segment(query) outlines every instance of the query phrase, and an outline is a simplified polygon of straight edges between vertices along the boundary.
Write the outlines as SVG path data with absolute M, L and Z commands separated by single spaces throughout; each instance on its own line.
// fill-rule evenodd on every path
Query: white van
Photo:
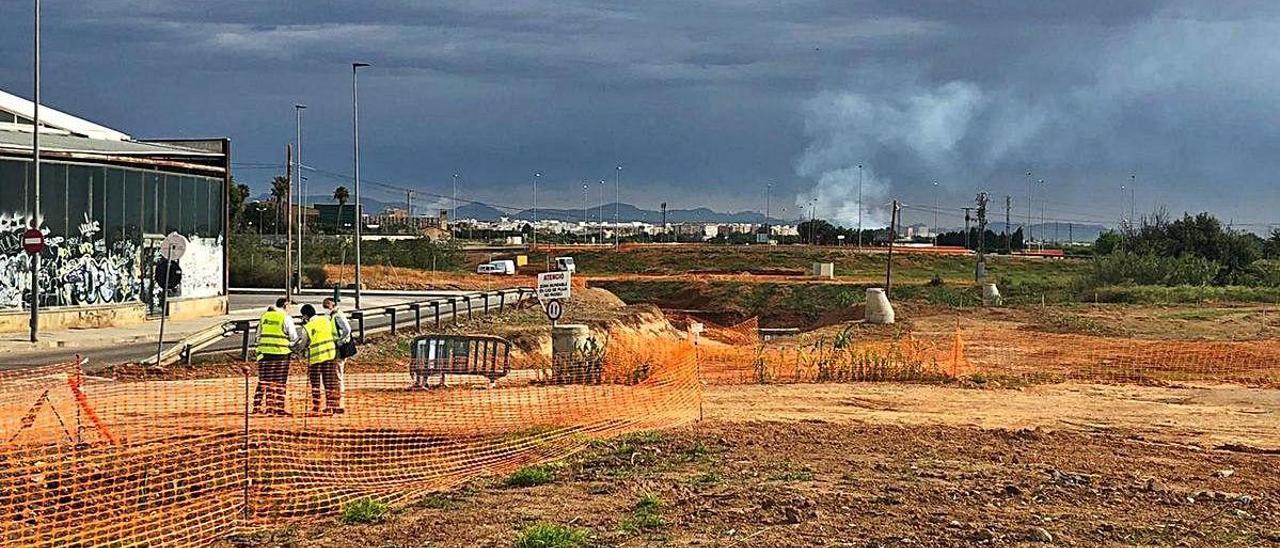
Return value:
M 480 264 L 477 269 L 477 274 L 502 275 L 512 275 L 516 274 L 516 268 L 514 260 L 498 260 Z
M 577 272 L 573 257 L 557 257 L 555 260 L 555 266 L 557 271 Z

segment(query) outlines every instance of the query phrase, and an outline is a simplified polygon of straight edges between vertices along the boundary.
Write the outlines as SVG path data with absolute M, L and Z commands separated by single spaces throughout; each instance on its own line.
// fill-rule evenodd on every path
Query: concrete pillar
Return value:
M 877 324 L 892 324 L 896 321 L 894 311 L 887 297 L 883 288 L 868 288 L 866 291 L 866 300 L 864 312 L 865 319 L 868 323 Z
M 982 302 L 984 306 L 1002 306 L 1002 298 L 995 283 L 985 283 L 982 287 Z
M 586 384 L 599 382 L 601 364 L 584 354 L 584 350 L 589 348 L 592 335 L 588 326 L 580 324 L 561 324 L 552 327 L 552 382 L 558 384 Z
M 591 336 L 590 328 L 586 325 L 580 324 L 559 324 L 552 327 L 552 349 L 553 359 L 557 359 L 563 356 L 572 356 L 578 354 Z

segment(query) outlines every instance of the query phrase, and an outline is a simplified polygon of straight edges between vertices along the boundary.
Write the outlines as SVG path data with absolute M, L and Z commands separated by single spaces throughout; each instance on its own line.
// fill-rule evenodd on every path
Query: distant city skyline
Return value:
M 959 226 L 978 189 L 992 193 L 993 217 L 1003 218 L 1003 196 L 1012 195 L 1014 225 L 1026 220 L 1028 178 L 1032 184 L 1032 219 L 1115 224 L 1125 211 L 1120 187 L 1136 180 L 1135 207 L 1139 214 L 1162 204 L 1175 213 L 1206 210 L 1238 226 L 1255 229 L 1277 221 L 1280 108 L 1272 99 L 1280 89 L 1280 6 L 1265 2 L 1131 1 L 939 3 L 890 1 L 725 4 L 665 1 L 612 5 L 591 2 L 271 3 L 230 0 L 211 5 L 170 0 L 99 0 L 89 3 L 45 2 L 43 102 L 138 137 L 232 137 L 235 178 L 261 192 L 282 168 L 285 147 L 294 134 L 294 104 L 304 103 L 303 138 L 312 191 L 350 182 L 350 61 L 373 63 L 361 76 L 362 164 L 366 197 L 394 203 L 402 192 L 372 182 L 417 189 L 424 207 L 440 207 L 457 172 L 461 198 L 524 208 L 532 206 L 532 174 L 540 171 L 539 206 L 581 207 L 583 183 L 589 183 L 588 204 L 613 203 L 615 167 L 622 164 L 621 201 L 643 207 L 763 212 L 770 182 L 774 216 L 793 219 L 812 202 L 819 216 L 849 226 L 857 215 L 857 186 L 861 178 L 867 224 L 883 224 L 890 198 L 932 209 L 936 179 L 942 226 Z M 0 88 L 30 98 L 30 3 L 6 2 L 0 8 L 7 32 L 0 34 Z M 916 209 L 913 221 L 933 222 Z

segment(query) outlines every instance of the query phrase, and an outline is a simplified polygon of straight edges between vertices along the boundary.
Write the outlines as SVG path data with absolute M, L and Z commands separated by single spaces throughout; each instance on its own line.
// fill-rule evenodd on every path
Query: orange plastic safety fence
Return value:
M 368 363 L 352 360 L 341 370 L 297 364 L 270 369 L 260 378 L 257 364 L 247 364 L 243 376 L 192 380 L 121 382 L 83 376 L 75 363 L 0 374 L 0 544 L 18 546 L 206 544 L 244 528 L 335 514 L 349 501 L 368 497 L 395 505 L 483 474 L 503 473 L 528 464 L 562 457 L 595 439 L 636 430 L 670 427 L 696 418 L 701 394 L 691 347 L 683 343 L 637 345 L 615 340 L 604 353 L 559 358 L 550 364 L 515 364 L 508 374 L 495 380 L 452 373 L 428 379 L 427 388 L 414 388 L 407 362 Z
M 1269 340 L 1227 341 L 1159 340 L 1048 333 L 986 325 L 969 327 L 958 321 L 955 330 L 911 334 L 887 338 L 821 338 L 800 343 L 785 341 L 747 345 L 703 344 L 700 353 L 701 367 L 707 382 L 720 384 L 874 381 L 920 381 L 986 377 L 1036 381 L 1076 380 L 1114 382 L 1228 382 L 1259 386 L 1280 385 L 1280 342 Z

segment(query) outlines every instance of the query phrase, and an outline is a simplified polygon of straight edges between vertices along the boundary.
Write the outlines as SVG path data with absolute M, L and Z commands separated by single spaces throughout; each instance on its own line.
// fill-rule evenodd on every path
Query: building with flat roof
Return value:
M 21 247 L 20 234 L 29 227 L 38 226 L 45 235 L 46 247 L 41 256 L 38 289 L 42 328 L 123 324 L 160 313 L 161 304 L 167 300 L 171 317 L 189 317 L 227 312 L 227 192 L 230 181 L 230 144 L 227 138 L 183 140 L 139 140 L 123 133 L 41 105 L 39 218 L 33 218 L 36 192 L 32 157 L 33 103 L 0 90 L 0 189 L 0 305 L 0 331 L 25 331 L 32 290 L 29 258 Z M 187 240 L 186 252 L 174 266 L 160 256 L 159 243 L 174 232 Z M 167 272 L 168 284 L 160 278 Z

